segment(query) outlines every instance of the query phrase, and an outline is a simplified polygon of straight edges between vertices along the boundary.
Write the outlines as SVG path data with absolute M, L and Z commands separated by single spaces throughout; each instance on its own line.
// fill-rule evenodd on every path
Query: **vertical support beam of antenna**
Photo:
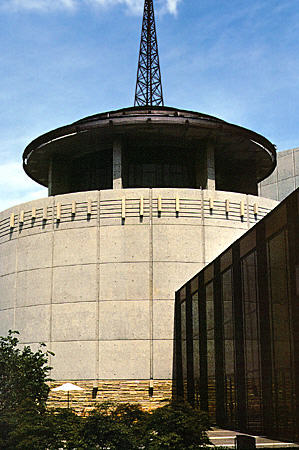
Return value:
M 207 180 L 207 189 L 210 190 L 215 190 L 216 186 L 215 179 L 215 150 L 213 142 L 209 142 L 207 146 L 206 153 Z
M 113 143 L 113 189 L 122 189 L 122 143 L 120 138 L 116 138 Z
M 137 77 L 134 106 L 164 106 L 161 76 L 159 59 L 157 38 L 155 22 L 154 9 L 153 0 L 145 0 L 144 5 L 144 10 L 141 37 L 139 57 L 137 73 Z

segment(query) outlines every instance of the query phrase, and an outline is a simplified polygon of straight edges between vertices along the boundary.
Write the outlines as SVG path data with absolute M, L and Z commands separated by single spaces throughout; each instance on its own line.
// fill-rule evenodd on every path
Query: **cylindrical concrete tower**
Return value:
M 153 6 L 153 0 L 145 0 L 134 107 L 94 115 L 40 136 L 26 147 L 23 157 L 25 171 L 34 180 L 48 188 L 50 197 L 20 205 L 0 213 L 0 335 L 11 329 L 20 330 L 21 343 L 34 345 L 44 341 L 55 354 L 50 363 L 53 367 L 52 376 L 57 382 L 72 381 L 84 387 L 78 406 L 82 408 L 101 400 L 137 401 L 150 408 L 171 397 L 172 383 L 174 296 L 177 289 L 275 206 L 277 202 L 257 196 L 257 184 L 274 170 L 276 163 L 275 147 L 261 135 L 204 114 L 164 107 Z
M 43 341 L 55 354 L 51 361 L 53 367 L 52 376 L 57 382 L 72 381 L 82 386 L 81 407 L 88 406 L 93 401 L 109 399 L 140 402 L 148 408 L 171 396 L 172 382 L 174 291 L 275 206 L 277 202 L 257 196 L 257 184 L 273 171 L 276 161 L 275 148 L 267 139 L 253 132 L 204 114 L 164 107 L 135 107 L 95 115 L 42 135 L 31 143 L 24 151 L 24 169 L 29 176 L 49 189 L 49 197 L 20 205 L 0 213 L 0 334 L 5 334 L 9 328 L 19 330 L 22 344 L 35 344 Z

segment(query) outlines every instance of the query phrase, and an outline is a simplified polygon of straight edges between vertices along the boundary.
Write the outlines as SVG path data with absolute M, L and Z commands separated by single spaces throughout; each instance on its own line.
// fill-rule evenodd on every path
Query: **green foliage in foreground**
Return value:
M 37 408 L 44 409 L 50 387 L 46 383 L 50 369 L 47 365 L 48 359 L 50 352 L 43 352 L 44 344 L 41 344 L 39 350 L 34 353 L 29 346 L 24 346 L 21 350 L 19 347 L 18 332 L 9 331 L 8 337 L 0 337 L 0 415 L 4 413 L 9 414 L 19 408 L 25 402 L 35 404 Z
M 135 450 L 139 449 L 150 450 L 170 449 L 175 450 L 193 450 L 203 448 L 208 442 L 206 431 L 209 426 L 207 418 L 205 414 L 185 404 L 169 404 L 150 413 L 143 411 L 140 406 L 128 404 L 113 404 L 107 403 L 98 406 L 88 417 L 79 417 L 72 410 L 64 409 L 53 411 L 46 410 L 42 412 L 31 405 L 24 405 L 14 414 L 0 418 L 0 450 L 56 450 L 60 449 L 95 450 L 101 449 L 118 450 Z
M 104 403 L 100 405 L 87 417 L 79 417 L 71 409 L 47 410 L 46 401 L 49 390 L 47 384 L 49 368 L 47 364 L 49 353 L 40 349 L 34 353 L 28 346 L 21 350 L 15 333 L 10 332 L 7 338 L 0 337 L 0 450 L 108 450 L 135 450 L 139 449 L 148 450 L 192 450 L 204 448 L 208 441 L 206 431 L 209 427 L 207 415 L 187 404 L 177 403 L 171 403 L 150 413 L 143 411 L 139 405 Z

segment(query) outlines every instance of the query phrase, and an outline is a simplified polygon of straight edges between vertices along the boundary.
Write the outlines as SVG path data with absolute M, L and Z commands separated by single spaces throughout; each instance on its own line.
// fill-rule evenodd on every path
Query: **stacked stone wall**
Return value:
M 70 392 L 70 397 L 69 406 L 80 415 L 86 415 L 95 408 L 100 403 L 108 402 L 139 404 L 144 409 L 149 411 L 165 405 L 172 399 L 172 381 L 168 380 L 154 380 L 153 385 L 153 390 L 152 395 L 149 395 L 150 384 L 148 380 L 99 380 L 95 382 L 76 380 L 73 384 L 82 388 L 82 391 L 74 391 Z M 60 391 L 54 391 L 51 389 L 71 381 L 65 380 L 58 382 L 53 382 L 49 383 L 50 389 L 48 403 L 48 408 L 62 408 L 68 406 L 67 393 Z M 93 398 L 93 392 L 95 387 L 97 388 L 96 394 Z

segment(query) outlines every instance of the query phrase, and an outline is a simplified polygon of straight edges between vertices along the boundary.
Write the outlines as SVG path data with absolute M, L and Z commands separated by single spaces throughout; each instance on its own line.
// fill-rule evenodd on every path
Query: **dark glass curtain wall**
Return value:
M 176 295 L 176 323 L 176 349 L 181 358 L 176 358 L 178 379 L 176 394 L 202 409 L 208 411 L 211 417 L 218 425 L 243 431 L 285 439 L 299 440 L 299 221 L 298 217 L 299 193 L 298 189 L 274 210 L 178 291 Z

